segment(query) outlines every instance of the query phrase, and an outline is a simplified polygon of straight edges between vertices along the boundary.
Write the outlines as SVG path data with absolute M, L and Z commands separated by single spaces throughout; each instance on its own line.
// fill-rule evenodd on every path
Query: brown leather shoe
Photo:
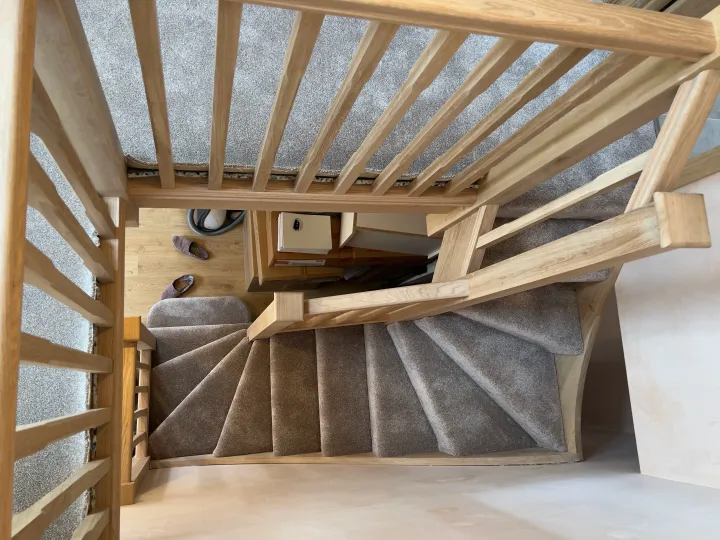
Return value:
M 183 275 L 175 280 L 167 286 L 161 296 L 161 300 L 178 297 L 185 293 L 194 283 L 194 276 L 190 275 Z
M 200 260 L 207 260 L 209 257 L 209 253 L 201 246 L 199 244 L 184 237 L 178 236 L 173 236 L 172 239 L 173 244 L 176 248 L 180 252 Z

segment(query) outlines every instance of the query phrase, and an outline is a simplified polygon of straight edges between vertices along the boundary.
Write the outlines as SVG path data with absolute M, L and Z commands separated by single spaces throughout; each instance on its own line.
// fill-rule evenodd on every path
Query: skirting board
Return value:
M 441 453 L 422 454 L 400 457 L 377 457 L 372 453 L 368 453 L 345 456 L 325 457 L 318 453 L 289 456 L 276 456 L 271 452 L 249 455 L 217 458 L 211 455 L 190 456 L 150 461 L 150 469 L 157 469 L 193 466 L 250 464 L 323 464 L 433 466 L 492 466 L 515 465 L 538 465 L 580 462 L 580 457 L 576 454 L 568 452 L 555 452 L 540 448 L 529 449 L 478 456 L 456 457 Z

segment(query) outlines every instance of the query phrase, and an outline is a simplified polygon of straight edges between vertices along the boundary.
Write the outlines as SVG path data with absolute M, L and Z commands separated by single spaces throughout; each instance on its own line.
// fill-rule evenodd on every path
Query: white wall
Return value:
M 625 265 L 616 288 L 635 430 L 642 473 L 657 477 L 720 488 L 720 173 L 679 190 L 690 193 L 704 193 L 712 238 L 716 244 L 711 248 L 678 250 Z

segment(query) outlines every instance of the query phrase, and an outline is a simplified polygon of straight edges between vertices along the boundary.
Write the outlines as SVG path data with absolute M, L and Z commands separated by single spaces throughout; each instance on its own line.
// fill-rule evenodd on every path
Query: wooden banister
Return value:
M 524 106 L 547 89 L 591 52 L 587 49 L 579 49 L 571 47 L 558 47 L 547 56 L 539 65 L 532 69 L 502 101 L 449 149 L 430 164 L 414 181 L 409 192 L 410 196 L 418 196 L 424 192 L 451 169 L 454 164 L 484 140 L 501 125 Z M 445 190 L 448 195 L 455 195 L 470 185 L 471 181 L 465 181 L 458 175 L 450 181 Z
M 242 4 L 233 2 L 229 0 L 219 0 L 216 27 L 215 63 L 213 97 L 208 189 L 219 189 L 222 185 L 233 84 L 238 52 L 240 27 L 242 15 Z
M 175 178 L 165 89 L 160 46 L 160 40 L 157 17 L 156 0 L 129 0 L 129 6 L 145 90 L 162 187 L 166 189 L 174 187 Z
M 30 156 L 28 168 L 28 205 L 36 209 L 63 238 L 82 260 L 88 270 L 101 282 L 108 282 L 114 280 L 114 269 L 105 256 L 94 243 L 59 195 L 53 183 L 33 156 Z
M 68 437 L 77 433 L 101 426 L 109 421 L 111 414 L 109 409 L 105 408 L 93 409 L 79 413 L 18 427 L 15 434 L 15 460 L 21 459 L 42 449 L 54 442 Z
M 352 107 L 363 88 L 375 71 L 398 29 L 399 25 L 379 22 L 370 22 L 355 52 L 347 74 L 324 119 L 315 141 L 309 151 L 300 168 L 295 185 L 295 191 L 299 193 L 306 192 L 314 179 L 321 166 L 323 159 L 327 153 Z
M 49 525 L 64 511 L 85 491 L 95 485 L 103 478 L 111 473 L 111 459 L 102 459 L 97 461 L 90 462 L 81 467 L 57 487 L 23 512 L 16 514 L 12 521 L 12 540 L 28 540 L 40 538 Z
M 586 2 L 578 0 L 537 0 L 529 4 L 523 0 L 457 0 L 451 3 L 439 0 L 251 0 L 250 3 L 350 17 L 358 17 L 402 24 L 476 33 L 533 41 L 541 41 L 586 48 L 628 52 L 645 55 L 697 60 L 716 49 L 715 31 L 706 21 L 662 14 L 612 5 Z
M 23 333 L 20 340 L 20 360 L 21 364 L 40 365 L 53 367 L 73 369 L 90 373 L 110 373 L 112 369 L 112 360 L 106 357 L 73 349 L 56 344 L 42 338 Z
M 263 312 L 251 325 L 247 331 L 247 336 L 249 340 L 261 339 L 270 337 L 286 328 L 296 322 L 303 321 L 304 317 L 303 292 L 285 292 L 283 293 L 275 293 L 273 302 Z
M 656 194 L 656 203 L 621 215 L 472 273 L 467 276 L 470 291 L 467 298 L 401 319 L 390 315 L 389 320 L 400 320 L 432 315 L 458 309 L 568 279 L 681 247 L 710 247 L 710 241 L 707 217 L 701 195 L 671 194 Z
M 396 126 L 402 119 L 421 93 L 429 86 L 461 46 L 468 36 L 467 32 L 452 32 L 443 30 L 437 32 L 433 37 L 411 69 L 405 81 L 381 115 L 359 147 L 353 154 L 342 169 L 335 182 L 334 189 L 335 194 L 346 194 L 365 168 L 366 164 Z
M 92 298 L 59 271 L 48 257 L 28 241 L 24 241 L 25 261 L 24 282 L 36 287 L 80 314 L 89 321 L 101 327 L 108 327 L 113 325 L 113 312 L 99 301 Z
M 36 73 L 33 83 L 31 129 L 43 142 L 60 170 L 85 208 L 85 213 L 101 238 L 115 238 L 115 227 L 111 219 L 106 205 L 96 191 L 81 161 L 71 143 L 62 125 L 57 112 L 40 79 Z
M 71 540 L 96 540 L 100 535 L 107 525 L 109 521 L 109 512 L 105 509 L 104 511 L 92 513 L 86 516 L 73 534 Z
M 30 97 L 33 77 L 34 31 L 36 16 L 36 3 L 20 0 L 6 0 L 3 4 L 0 20 L 0 68 L 4 74 L 0 90 L 0 410 L 2 414 L 0 418 L 0 538 L 9 538 L 12 526 L 14 462 L 14 435 L 16 419 L 19 360 L 19 346 L 21 331 L 22 299 L 24 264 L 22 247 L 25 243 L 27 167 L 29 155 L 30 121 Z
M 458 173 L 446 186 L 447 193 L 461 185 L 469 185 L 485 176 L 491 169 L 521 149 L 533 139 L 569 113 L 595 96 L 641 63 L 642 57 L 618 53 L 611 55 L 575 83 L 561 96 L 527 123 L 481 158 Z M 430 214 L 427 218 L 428 236 L 437 236 L 469 215 L 481 205 L 475 204 L 454 210 L 447 214 Z M 445 162 L 446 153 L 427 168 L 419 178 L 429 175 L 429 179 L 433 181 L 443 175 L 455 162 Z
M 125 342 L 135 344 L 137 350 L 155 350 L 156 344 L 156 340 L 154 336 L 142 322 L 140 316 L 136 316 L 132 317 L 124 317 L 123 334 L 123 338 Z
M 290 38 L 287 48 L 283 66 L 283 75 L 278 87 L 263 141 L 256 164 L 252 190 L 261 192 L 265 190 L 285 128 L 303 76 L 307 67 L 324 19 L 324 14 L 298 12 L 294 21 Z
M 482 93 L 490 87 L 530 46 L 531 42 L 501 39 L 488 51 L 453 94 L 407 146 L 385 168 L 373 183 L 373 195 L 383 195 L 426 149 L 451 123 L 461 113 Z M 409 191 L 409 195 L 419 195 L 418 189 Z
M 77 153 L 95 191 L 104 197 L 116 197 L 127 198 L 125 159 L 102 86 L 100 82 L 78 10 L 75 2 L 39 0 L 37 4 L 37 34 L 34 61 L 34 67 L 51 101 L 72 146 Z

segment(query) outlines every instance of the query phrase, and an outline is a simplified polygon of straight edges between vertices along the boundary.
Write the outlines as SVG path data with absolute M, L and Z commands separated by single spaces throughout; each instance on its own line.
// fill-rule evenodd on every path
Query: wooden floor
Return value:
M 272 294 L 246 293 L 244 285 L 243 242 L 243 232 L 242 225 L 222 235 L 215 237 L 196 237 L 189 228 L 186 221 L 186 209 L 140 209 L 140 228 L 127 228 L 126 241 L 126 260 L 125 315 L 145 317 L 151 306 L 158 301 L 165 287 L 174 279 L 184 274 L 192 274 L 195 278 L 195 284 L 185 296 L 238 296 L 250 305 L 256 315 L 272 301 Z M 172 244 L 172 235 L 186 236 L 201 243 L 211 254 L 209 261 L 200 261 L 178 252 Z

